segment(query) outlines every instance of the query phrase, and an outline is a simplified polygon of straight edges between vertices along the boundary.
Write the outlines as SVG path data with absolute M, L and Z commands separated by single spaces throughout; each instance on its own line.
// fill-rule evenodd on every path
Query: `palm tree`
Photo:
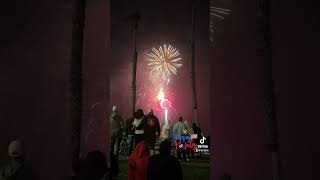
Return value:
M 73 162 L 79 159 L 80 149 L 81 132 L 82 112 L 82 65 L 83 43 L 83 36 L 84 28 L 85 14 L 86 0 L 73 0 L 72 21 L 72 44 L 70 64 L 70 117 L 72 125 L 71 139 L 72 149 L 72 158 Z
M 137 11 L 133 13 L 128 17 L 127 16 L 126 21 L 129 21 L 131 25 L 133 31 L 134 49 L 133 58 L 132 75 L 132 115 L 135 111 L 136 99 L 136 80 L 137 64 L 137 60 L 138 56 L 136 38 L 137 30 L 139 21 L 141 17 L 141 14 Z
M 198 116 L 197 99 L 196 86 L 195 68 L 195 16 L 196 4 L 196 0 L 192 0 L 192 23 L 191 48 L 191 75 L 192 85 L 192 89 L 193 95 L 192 93 L 193 101 L 194 117 L 194 121 L 199 127 Z
M 271 33 L 270 10 L 270 0 L 258 0 L 259 9 L 258 24 L 259 40 L 261 47 L 260 51 L 262 60 L 263 70 L 263 80 L 265 84 L 264 104 L 265 106 L 266 119 L 268 124 L 269 137 L 270 137 L 269 147 L 272 157 L 272 164 L 273 180 L 280 180 L 281 177 L 279 151 L 278 153 L 279 144 L 278 123 L 276 118 L 275 105 L 274 87 L 274 83 L 272 75 L 272 48 L 271 39 L 272 33 Z

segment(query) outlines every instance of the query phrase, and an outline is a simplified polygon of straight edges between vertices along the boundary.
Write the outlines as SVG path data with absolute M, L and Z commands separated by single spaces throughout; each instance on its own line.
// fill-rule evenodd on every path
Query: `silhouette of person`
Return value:
M 34 180 L 38 179 L 38 178 L 33 171 L 29 168 L 25 166 L 25 151 L 24 146 L 22 142 L 18 140 L 14 140 L 9 144 L 8 149 L 9 162 L 6 166 L 0 169 L 0 180 L 9 180 L 13 179 L 18 180 Z
M 176 157 L 170 155 L 171 151 L 171 142 L 167 140 L 165 140 L 161 142 L 159 152 L 160 150 L 160 154 L 155 155 L 151 157 L 149 162 L 148 169 L 148 175 L 147 173 L 148 180 L 182 180 L 182 170 L 181 165 L 179 161 Z

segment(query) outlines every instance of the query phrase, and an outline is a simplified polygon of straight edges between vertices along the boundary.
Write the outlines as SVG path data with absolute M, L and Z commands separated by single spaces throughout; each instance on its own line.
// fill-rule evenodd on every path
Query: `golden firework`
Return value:
M 151 68 L 151 74 L 155 77 L 159 77 L 163 79 L 168 79 L 173 76 L 177 74 L 177 69 L 181 67 L 183 65 L 180 63 L 182 59 L 180 56 L 180 52 L 175 48 L 170 45 L 168 47 L 165 43 L 162 48 L 160 45 L 158 49 L 157 49 L 153 47 L 151 53 L 147 54 L 147 58 L 146 58 L 149 63 L 148 64 Z

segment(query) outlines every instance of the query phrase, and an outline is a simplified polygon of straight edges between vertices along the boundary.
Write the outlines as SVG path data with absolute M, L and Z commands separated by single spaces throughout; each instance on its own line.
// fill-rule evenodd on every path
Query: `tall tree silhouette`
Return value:
M 132 115 L 135 111 L 136 101 L 136 81 L 137 63 L 138 54 L 137 49 L 137 31 L 139 22 L 141 18 L 141 16 L 140 12 L 136 11 L 128 16 L 129 17 L 125 18 L 125 21 L 129 22 L 131 26 L 133 35 L 133 43 L 134 41 L 133 48 L 133 57 L 132 62 L 133 60 L 132 69 Z
M 198 112 L 197 99 L 196 84 L 195 67 L 195 22 L 196 4 L 196 0 L 192 0 L 192 22 L 191 47 L 191 71 L 192 89 L 193 104 L 194 114 L 194 121 L 197 125 L 198 126 L 200 125 L 198 119 Z
M 270 0 L 258 0 L 259 9 L 258 16 L 258 27 L 259 39 L 263 73 L 263 80 L 265 87 L 264 100 L 266 119 L 268 125 L 269 139 L 268 146 L 271 153 L 272 159 L 272 166 L 273 180 L 281 180 L 280 163 L 280 159 L 278 150 L 279 148 L 279 141 L 278 126 L 276 116 L 275 98 L 274 91 L 274 83 L 272 69 L 272 42 L 271 44 L 272 37 L 270 17 Z
M 86 0 L 73 0 L 72 3 L 72 43 L 70 65 L 70 117 L 72 125 L 71 139 L 72 151 L 72 160 L 74 161 L 79 158 L 80 149 L 81 133 L 82 111 L 82 69 L 83 47 L 83 38 L 84 30 L 85 14 Z

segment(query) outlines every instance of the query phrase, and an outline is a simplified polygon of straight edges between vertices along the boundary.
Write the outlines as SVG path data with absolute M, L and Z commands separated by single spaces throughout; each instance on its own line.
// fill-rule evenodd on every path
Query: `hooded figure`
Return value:
M 150 150 L 151 148 L 152 156 L 154 153 L 154 149 L 157 138 L 160 136 L 160 124 L 158 118 L 153 114 L 153 110 L 151 109 L 150 108 L 148 115 L 146 117 L 145 135 L 145 137 L 147 141 L 149 144 Z
M 149 152 L 148 144 L 144 141 L 141 141 L 136 147 L 134 151 L 130 156 L 128 162 L 129 166 L 128 175 L 128 180 L 147 180 L 147 170 L 150 157 Z
M 17 140 L 15 140 L 10 143 L 8 147 L 8 151 L 9 161 L 8 165 L 0 169 L 0 180 L 13 180 L 11 179 L 18 180 L 34 180 L 38 179 L 37 177 L 32 170 L 28 168 L 24 165 L 25 153 L 24 147 L 21 141 Z
M 118 156 L 120 148 L 119 149 L 121 139 L 121 135 L 123 127 L 123 121 L 122 117 L 118 114 L 118 108 L 115 106 L 113 106 L 111 115 L 110 116 L 110 130 L 111 144 L 110 142 L 111 148 L 111 152 L 112 152 L 117 156 Z

